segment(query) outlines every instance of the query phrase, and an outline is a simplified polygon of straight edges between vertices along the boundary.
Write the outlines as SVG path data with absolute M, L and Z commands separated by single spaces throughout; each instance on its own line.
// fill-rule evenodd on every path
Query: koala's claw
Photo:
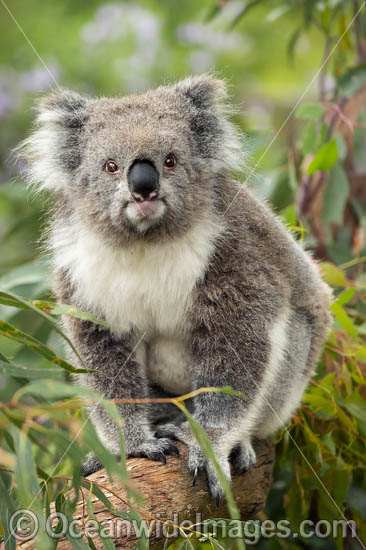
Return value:
M 155 438 L 151 438 L 141 443 L 128 451 L 128 456 L 139 457 L 146 457 L 154 461 L 160 461 L 164 464 L 166 464 L 166 455 L 174 454 L 176 455 L 180 453 L 176 446 L 169 440 L 171 439 L 163 438 L 159 439 Z
M 223 497 L 223 495 L 219 494 L 217 494 L 216 499 L 216 508 L 219 509 L 222 503 Z
M 166 453 L 169 454 L 173 454 L 178 457 L 179 457 L 180 453 L 178 447 L 172 443 L 171 444 L 170 451 Z
M 191 445 L 189 448 L 189 459 L 188 466 L 189 470 L 192 475 L 192 485 L 195 485 L 199 472 L 204 471 L 206 475 L 207 485 L 210 495 L 216 502 L 217 507 L 220 507 L 224 496 L 224 492 L 216 470 L 212 463 L 205 455 L 201 448 L 196 445 Z M 223 457 L 217 457 L 221 468 L 228 481 L 230 481 L 230 468 L 228 460 Z
M 251 443 L 244 442 L 237 445 L 232 451 L 230 456 L 230 460 L 233 466 L 234 472 L 238 474 L 244 473 L 250 469 L 256 462 L 256 455 Z

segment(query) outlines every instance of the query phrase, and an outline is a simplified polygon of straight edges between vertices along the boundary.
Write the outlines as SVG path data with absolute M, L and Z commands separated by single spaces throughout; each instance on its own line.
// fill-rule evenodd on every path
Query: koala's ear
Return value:
M 90 100 L 74 92 L 65 90 L 53 93 L 40 99 L 36 108 L 37 113 L 36 124 L 40 125 L 54 124 L 62 128 L 81 128 L 84 122 L 87 105 Z
M 176 85 L 176 90 L 186 98 L 190 100 L 194 107 L 205 110 L 213 107 L 225 101 L 227 97 L 227 90 L 226 83 L 222 80 L 216 78 L 208 74 L 204 74 L 197 76 L 191 77 L 183 80 Z
M 70 91 L 63 90 L 41 98 L 36 107 L 35 128 L 30 137 L 21 144 L 15 152 L 26 161 L 25 175 L 29 183 L 34 185 L 39 189 L 48 189 L 59 192 L 66 191 L 70 178 L 81 163 L 82 149 L 80 142 L 82 132 L 87 116 L 87 108 L 90 100 Z
M 193 153 L 198 159 L 205 159 L 211 168 L 218 171 L 237 171 L 242 169 L 244 159 L 242 138 L 236 127 L 229 121 L 233 110 L 227 103 L 227 88 L 225 82 L 205 73 L 204 75 L 193 77 L 183 80 L 176 85 L 175 92 L 184 98 L 183 112 L 194 138 L 196 149 Z

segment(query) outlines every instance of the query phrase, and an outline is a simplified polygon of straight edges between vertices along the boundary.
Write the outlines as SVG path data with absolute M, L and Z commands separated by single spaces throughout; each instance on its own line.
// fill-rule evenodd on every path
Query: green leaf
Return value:
M 290 62 L 293 62 L 294 55 L 297 43 L 301 36 L 302 32 L 302 27 L 299 27 L 294 30 L 289 39 L 287 47 L 287 55 Z
M 335 407 L 332 401 L 327 397 L 329 396 L 324 397 L 313 392 L 312 393 L 308 393 L 303 396 L 303 402 L 309 404 L 314 413 L 324 417 L 328 418 L 333 416 Z
M 111 327 L 111 325 L 105 321 L 96 317 L 94 314 L 87 312 L 83 311 L 77 307 L 65 304 L 46 301 L 34 300 L 36 301 L 32 301 L 32 305 L 50 314 L 55 315 L 65 315 L 69 316 L 83 320 L 90 321 L 97 324 L 107 327 Z
M 329 262 L 324 262 L 320 264 L 320 268 L 323 275 L 325 281 L 332 286 L 337 287 L 348 287 L 348 282 L 344 273 L 340 268 Z
M 331 432 L 329 432 L 323 436 L 322 439 L 322 440 L 331 452 L 332 456 L 336 454 L 336 445 L 332 437 L 332 436 Z
M 112 511 L 113 507 L 111 503 L 102 490 L 97 486 L 91 482 L 87 482 L 84 480 L 81 481 L 81 486 L 91 491 L 98 499 L 98 500 L 102 502 L 108 510 Z
M 67 539 L 70 543 L 73 549 L 76 550 L 90 550 L 90 546 L 81 538 L 83 537 L 78 538 L 74 538 L 69 532 L 68 529 L 65 535 Z M 75 529 L 77 531 L 76 526 Z
M 43 356 L 54 364 L 58 365 L 70 373 L 76 373 L 91 372 L 84 369 L 78 369 L 57 355 L 49 348 L 33 337 L 17 329 L 11 325 L 0 320 L 0 334 L 8 338 L 24 345 Z
M 350 191 L 350 188 L 347 176 L 342 166 L 337 162 L 331 171 L 330 171 L 328 180 L 324 195 L 323 204 L 322 219 L 325 224 L 332 222 L 342 225 L 343 223 L 344 211 Z
M 356 93 L 366 82 L 366 63 L 363 63 L 346 71 L 338 83 L 339 92 L 345 97 L 350 97 Z
M 295 205 L 291 205 L 281 211 L 281 217 L 286 225 L 290 226 L 290 229 L 296 226 L 297 221 L 297 217 Z
M 6 290 L 10 290 L 19 286 L 30 285 L 42 285 L 45 290 L 49 288 L 48 271 L 44 264 L 41 262 L 32 262 L 23 265 L 12 270 L 2 277 L 0 279 L 0 288 Z
M 346 304 L 351 300 L 354 295 L 356 291 L 356 289 L 355 288 L 352 288 L 348 289 L 339 294 L 337 298 L 336 303 L 342 306 Z
M 306 155 L 315 152 L 317 144 L 316 125 L 315 121 L 310 120 L 306 126 L 302 138 L 302 151 L 304 155 Z
M 344 161 L 346 157 L 347 153 L 347 146 L 345 141 L 341 133 L 339 132 L 335 132 L 335 136 L 334 136 L 337 143 L 338 155 L 339 160 Z
M 330 169 L 335 163 L 337 161 L 338 155 L 337 145 L 335 140 L 331 140 L 320 149 L 313 159 L 309 165 L 307 169 L 308 174 L 311 175 L 319 170 L 326 171 Z
M 358 419 L 360 421 L 364 423 L 366 423 L 366 408 L 365 404 L 356 403 L 352 402 L 344 402 L 343 405 L 346 410 L 354 417 Z
M 34 501 L 35 503 L 40 491 L 40 486 L 37 477 L 32 454 L 31 443 L 25 432 L 20 430 L 14 429 L 13 433 L 14 437 L 16 454 L 16 459 L 15 474 L 17 485 L 17 494 L 21 504 L 26 508 Z
M 50 306 L 45 306 L 42 304 L 53 304 L 50 302 L 32 301 L 17 295 L 11 292 L 0 291 L 0 303 L 8 306 L 15 307 L 25 310 L 34 312 L 38 315 L 47 320 L 53 327 L 64 339 L 75 354 L 85 369 L 84 362 L 73 344 L 66 334 L 60 329 L 58 324 L 47 312 L 51 310 Z M 76 309 L 71 306 L 65 306 L 65 308 Z
M 351 506 L 353 508 L 359 511 L 364 520 L 366 521 L 366 490 L 361 488 L 356 487 L 352 485 L 349 489 L 347 496 L 347 501 Z
M 4 374 L 16 378 L 24 378 L 30 380 L 43 378 L 52 379 L 64 379 L 64 370 L 60 368 L 56 367 L 50 368 L 38 368 L 30 366 L 20 364 L 12 362 L 4 361 L 0 358 L 0 374 Z
M 50 400 L 60 400 L 73 397 L 85 398 L 94 402 L 96 402 L 103 406 L 108 414 L 117 424 L 121 425 L 122 423 L 121 417 L 118 409 L 116 405 L 96 392 L 96 391 L 88 387 L 69 383 L 50 380 L 37 380 L 26 385 L 18 390 L 14 396 L 14 399 L 18 399 L 26 394 L 30 394 L 36 396 L 43 397 Z
M 338 303 L 333 303 L 331 306 L 331 310 L 337 320 L 342 327 L 355 339 L 357 339 L 357 330 L 351 319 L 343 309 Z
M 297 109 L 295 113 L 295 117 L 303 119 L 318 120 L 323 116 L 325 112 L 325 108 L 321 104 L 317 103 L 307 103 L 300 105 Z

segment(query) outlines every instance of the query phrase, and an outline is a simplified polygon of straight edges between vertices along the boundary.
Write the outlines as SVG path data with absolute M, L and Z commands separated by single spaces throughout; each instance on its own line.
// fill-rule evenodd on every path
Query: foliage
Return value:
M 355 519 L 359 537 L 365 542 L 366 498 L 366 273 L 365 142 L 366 106 L 366 14 L 361 1 L 337 0 L 271 0 L 179 2 L 163 0 L 112 3 L 69 1 L 63 3 L 13 0 L 12 10 L 38 48 L 56 79 L 83 92 L 113 94 L 147 87 L 155 82 L 213 68 L 229 78 L 239 106 L 245 93 L 244 113 L 236 116 L 237 123 L 249 135 L 253 165 L 247 180 L 258 194 L 270 200 L 293 232 L 321 261 L 323 276 L 334 288 L 336 298 L 332 308 L 335 322 L 315 376 L 305 396 L 301 410 L 278 438 L 275 481 L 262 519 L 289 519 L 296 533 L 302 519 Z M 72 346 L 56 320 L 61 313 L 103 322 L 84 312 L 50 301 L 48 263 L 36 247 L 43 224 L 41 210 L 46 197 L 25 197 L 23 181 L 8 182 L 14 173 L 5 159 L 10 149 L 23 137 L 30 122 L 30 106 L 34 93 L 53 85 L 50 74 L 34 62 L 33 54 L 16 27 L 4 18 L 0 21 L 4 47 L 0 49 L 0 116 L 4 123 L 0 129 L 1 180 L 0 193 L 0 368 L 0 495 L 0 519 L 7 550 L 16 547 L 7 527 L 10 514 L 21 507 L 30 508 L 41 522 L 36 546 L 43 550 L 56 547 L 44 533 L 45 517 L 52 501 L 70 519 L 79 497 L 83 498 L 90 518 L 94 518 L 94 499 L 103 503 L 114 515 L 139 522 L 145 517 L 143 503 L 128 482 L 122 437 L 120 463 L 103 447 L 92 424 L 82 416 L 81 406 L 97 400 L 118 423 L 123 422 L 115 405 L 87 389 L 69 384 L 77 369 L 65 359 L 65 347 Z M 110 480 L 119 479 L 125 486 L 128 497 L 123 512 L 112 508 L 103 486 L 81 479 L 79 466 L 84 455 L 92 448 L 105 466 Z M 256 547 L 271 550 L 279 548 L 359 548 L 354 538 L 264 539 Z M 238 543 L 220 538 L 220 531 L 208 540 L 188 532 L 171 548 L 238 548 Z M 320 64 L 317 94 L 312 88 L 310 101 L 300 94 Z M 195 434 L 211 457 L 211 447 L 200 428 L 194 425 Z M 92 541 L 70 540 L 75 548 L 93 548 Z M 140 549 L 149 547 L 145 535 L 138 542 Z M 111 540 L 103 539 L 104 548 L 114 548 Z M 183 400 L 176 402 L 186 413 Z M 231 500 L 232 517 L 237 513 Z M 54 524 L 55 533 L 63 526 Z M 288 115 L 295 115 L 283 126 Z

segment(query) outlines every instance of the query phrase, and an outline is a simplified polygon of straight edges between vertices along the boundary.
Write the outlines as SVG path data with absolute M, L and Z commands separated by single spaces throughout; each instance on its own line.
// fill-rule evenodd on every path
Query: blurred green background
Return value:
M 0 320 L 0 366 L 0 398 L 5 403 L 31 379 L 50 377 L 50 361 L 30 348 L 29 334 L 63 357 L 64 349 L 51 324 L 10 298 L 10 291 L 29 300 L 50 298 L 47 259 L 42 251 L 41 234 L 47 222 L 48 195 L 36 195 L 21 178 L 22 164 L 11 156 L 12 149 L 31 132 L 34 100 L 58 85 L 90 95 L 119 95 L 139 91 L 189 75 L 210 71 L 227 79 L 236 113 L 234 119 L 248 139 L 248 171 L 237 176 L 248 183 L 258 195 L 268 200 L 300 241 L 311 249 L 336 297 L 332 309 L 335 322 L 316 376 L 304 399 L 304 405 L 288 428 L 337 504 L 335 508 L 285 432 L 278 437 L 275 480 L 263 518 L 289 518 L 295 528 L 302 519 L 340 519 L 340 513 L 356 521 L 361 539 L 366 541 L 366 340 L 366 20 L 364 2 L 349 0 L 154 0 L 102 2 L 95 0 L 12 0 L 0 4 Z M 52 472 L 60 457 L 60 432 L 71 440 L 72 434 L 50 408 L 47 413 L 47 435 L 30 430 L 27 460 L 34 463 L 34 476 Z M 13 454 L 21 465 L 17 436 L 25 433 L 21 405 L 14 403 L 14 416 L 0 409 L 0 458 L 7 468 Z M 316 537 L 286 541 L 276 538 L 259 542 L 257 547 L 269 549 L 360 549 L 363 545 L 349 534 L 345 537 Z M 14 476 L 0 477 L 0 490 L 7 485 L 16 506 L 34 492 L 34 477 L 27 490 L 18 488 Z M 51 482 L 34 506 L 37 514 L 41 513 L 46 499 L 53 500 L 67 489 Z M 69 475 L 78 467 L 78 455 L 74 453 L 59 464 L 55 473 Z M 11 336 L 6 321 L 24 331 L 23 341 Z M 209 548 L 211 543 L 192 540 L 193 548 Z M 64 376 L 61 368 L 52 365 L 56 379 Z M 47 307 L 37 302 L 24 302 L 41 309 Z M 231 548 L 228 541 L 220 541 L 221 547 Z M 66 420 L 77 419 L 74 411 Z M 81 454 L 89 447 L 84 440 Z

